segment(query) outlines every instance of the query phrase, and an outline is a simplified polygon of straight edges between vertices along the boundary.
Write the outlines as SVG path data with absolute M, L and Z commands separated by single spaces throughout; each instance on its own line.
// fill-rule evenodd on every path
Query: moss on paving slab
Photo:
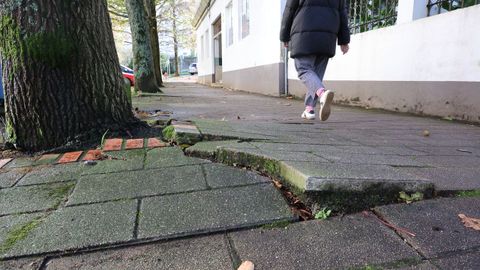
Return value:
M 14 228 L 10 231 L 9 232 L 4 242 L 0 243 L 0 253 L 4 253 L 12 248 L 17 242 L 22 240 L 26 238 L 30 233 L 32 231 L 36 228 L 43 222 L 43 218 L 42 217 L 38 217 L 28 222 L 18 226 Z

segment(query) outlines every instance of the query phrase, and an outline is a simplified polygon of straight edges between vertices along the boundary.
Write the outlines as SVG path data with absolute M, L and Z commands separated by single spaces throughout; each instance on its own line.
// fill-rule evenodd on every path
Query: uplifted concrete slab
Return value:
M 86 171 L 82 174 L 99 174 L 119 172 L 124 171 L 128 171 L 139 170 L 143 168 L 144 161 L 145 157 L 145 150 L 129 150 L 125 151 L 116 151 L 108 152 L 106 153 L 114 159 L 108 160 L 98 161 L 97 164 Z
M 342 269 L 359 268 L 369 265 L 392 265 L 407 262 L 415 264 L 421 260 L 420 256 L 406 244 L 392 231 L 373 218 L 368 218 L 361 215 L 355 215 L 342 218 L 335 218 L 323 221 L 312 221 L 292 224 L 285 228 L 265 229 L 258 229 L 229 233 L 235 251 L 241 261 L 249 260 L 255 263 L 255 269 L 273 269 L 277 270 L 304 269 Z
M 69 182 L 71 183 L 61 183 L 22 187 L 18 187 L 0 190 L 0 215 L 12 214 L 46 210 L 56 208 L 61 201 L 65 200 L 75 183 Z
M 185 152 L 189 155 L 191 155 L 202 158 L 213 158 L 218 148 L 227 147 L 239 149 L 256 149 L 256 147 L 251 144 L 247 142 L 240 142 L 237 140 L 229 140 L 227 141 L 207 141 L 199 142 L 192 146 L 186 149 Z
M 166 148 L 159 148 L 148 151 L 145 164 L 145 169 L 152 169 L 170 167 L 174 167 L 199 164 L 208 163 L 208 161 L 196 158 L 186 157 L 183 152 L 180 148 L 176 147 L 168 147 Z
M 99 175 L 86 175 L 81 177 L 75 189 L 68 202 L 68 205 L 72 205 L 108 201 L 157 195 L 162 195 L 174 193 L 189 192 L 197 190 L 205 190 L 207 188 L 201 167 L 197 166 L 185 166 L 180 169 L 176 168 L 166 168 L 159 170 L 148 170 L 132 171 Z
M 45 218 L 22 239 L 20 239 L 12 246 L 8 249 L 0 252 L 0 258 L 8 258 L 27 255 L 31 255 L 80 249 L 90 247 L 132 240 L 136 213 L 137 201 L 122 201 L 120 202 L 62 208 L 52 213 Z
M 248 185 L 259 183 L 267 183 L 271 180 L 254 172 L 238 168 L 233 168 L 225 165 L 219 164 L 206 164 L 202 165 L 204 169 L 207 183 L 210 188 L 215 188 L 228 187 Z
M 78 179 L 83 171 L 89 168 L 84 165 L 79 163 L 73 164 L 62 164 L 50 166 L 43 166 L 35 167 L 27 174 L 22 178 L 18 185 L 28 185 L 48 183 L 69 181 Z
M 480 197 L 472 198 L 456 198 L 429 200 L 410 204 L 399 204 L 375 208 L 376 211 L 388 221 L 415 234 L 415 238 L 404 233 L 403 235 L 410 244 L 415 247 L 428 258 L 436 257 L 446 253 L 462 251 L 479 247 L 480 239 L 480 233 L 463 225 L 457 214 L 464 214 L 469 217 L 480 218 Z
M 281 194 L 270 184 L 257 185 L 225 189 L 204 191 L 189 193 L 149 198 L 142 200 L 138 238 L 164 238 L 228 230 L 259 225 L 281 220 L 292 220 L 294 217 Z
M 48 262 L 46 270 L 62 270 L 79 269 L 85 270 L 104 269 L 127 269 L 158 270 L 162 269 L 177 270 L 199 270 L 203 269 L 222 270 L 232 269 L 232 263 L 229 255 L 225 237 L 224 235 L 215 235 L 211 236 L 180 240 L 158 244 L 153 244 L 127 248 L 97 252 L 70 257 L 56 258 Z
M 19 169 L 1 170 L 0 171 L 0 188 L 6 188 L 11 187 L 17 183 L 19 179 L 23 177 L 29 170 L 30 169 L 20 168 Z

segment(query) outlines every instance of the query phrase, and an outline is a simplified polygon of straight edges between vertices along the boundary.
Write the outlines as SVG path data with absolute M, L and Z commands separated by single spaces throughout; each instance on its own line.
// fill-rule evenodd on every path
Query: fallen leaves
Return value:
M 461 220 L 465 227 L 475 229 L 473 230 L 480 231 L 480 219 L 469 217 L 463 214 L 458 214 L 458 216 Z

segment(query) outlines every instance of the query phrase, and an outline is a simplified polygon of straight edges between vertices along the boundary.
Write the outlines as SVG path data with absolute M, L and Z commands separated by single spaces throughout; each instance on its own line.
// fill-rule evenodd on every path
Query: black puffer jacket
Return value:
M 322 55 L 332 57 L 335 55 L 337 37 L 339 45 L 347 45 L 350 41 L 350 35 L 348 25 L 348 19 L 345 0 L 288 0 L 284 12 L 282 22 L 280 38 L 281 42 L 289 42 L 289 46 L 292 58 L 309 55 Z

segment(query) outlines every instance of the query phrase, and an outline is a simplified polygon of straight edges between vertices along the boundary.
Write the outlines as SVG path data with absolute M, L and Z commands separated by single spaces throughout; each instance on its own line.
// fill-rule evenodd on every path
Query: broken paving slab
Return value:
M 185 156 L 182 150 L 178 147 L 168 147 L 166 148 L 158 148 L 150 150 L 147 153 L 145 165 L 145 169 L 152 169 L 170 167 L 174 167 L 190 165 L 194 165 L 206 163 L 210 162 L 205 160 Z
M 29 212 L 40 211 L 56 208 L 68 195 L 70 191 L 74 186 L 74 182 L 70 182 L 68 183 L 60 183 L 10 188 L 0 190 L 0 215 L 4 215 Z
M 142 149 L 142 150 L 115 151 L 106 153 L 109 157 L 107 160 L 97 161 L 96 165 L 92 166 L 87 171 L 83 172 L 83 175 L 90 174 L 100 174 L 127 171 L 141 170 L 143 167 L 146 151 Z
M 374 218 L 368 218 L 360 214 L 319 221 L 311 221 L 291 224 L 287 226 L 271 229 L 257 229 L 228 233 L 240 261 L 249 260 L 255 263 L 255 269 L 274 269 L 278 270 L 303 269 L 363 269 L 368 265 L 383 265 L 396 264 L 401 262 L 418 263 L 422 258 L 391 230 L 384 226 Z
M 348 191 L 348 182 L 352 183 L 352 191 L 359 192 L 357 183 L 363 180 L 365 183 L 364 188 L 369 188 L 368 182 L 373 185 L 384 182 L 391 186 L 396 184 L 400 187 L 407 187 L 413 184 L 423 187 L 427 185 L 431 186 L 431 183 L 419 177 L 400 171 L 396 168 L 385 165 L 345 164 L 337 163 L 309 162 L 285 161 L 280 165 L 281 174 L 286 180 L 302 190 L 311 191 L 329 191 L 336 190 L 335 186 L 326 185 L 331 183 L 335 185 L 335 179 L 344 181 L 338 181 L 340 190 Z
M 35 166 L 36 160 L 39 158 L 37 157 L 19 157 L 21 158 L 16 158 L 7 163 L 3 168 L 6 169 L 17 168 L 26 167 Z
M 136 214 L 137 202 L 136 200 L 127 201 L 62 208 L 57 210 L 45 218 L 22 239 L 17 242 L 7 250 L 0 252 L 0 259 L 6 259 L 14 257 L 56 252 L 70 251 L 109 244 L 113 244 L 132 240 Z
M 68 201 L 68 206 L 72 205 L 117 200 L 175 193 L 188 192 L 207 189 L 204 177 L 200 166 L 186 166 L 181 169 L 173 168 L 166 168 L 159 170 L 145 170 L 97 175 L 86 175 L 81 177 L 74 191 Z
M 469 168 L 478 169 L 480 166 L 480 157 L 472 156 L 440 156 L 421 156 L 417 157 L 418 161 L 430 166 L 438 167 L 453 168 L 461 169 L 462 168 Z
M 35 167 L 28 173 L 22 178 L 18 185 L 29 185 L 49 183 L 58 182 L 62 182 L 76 180 L 79 178 L 81 173 L 89 168 L 82 164 L 78 163 L 72 164 L 60 164 L 48 166 L 43 166 Z
M 294 216 L 282 195 L 270 184 L 262 184 L 249 186 L 226 189 L 211 190 L 149 198 L 142 200 L 139 227 L 139 238 L 166 238 L 209 233 L 255 226 L 278 221 L 286 221 L 293 220 Z
M 187 144 L 188 145 L 192 145 L 202 140 L 202 135 L 195 125 L 189 123 L 173 122 L 171 125 L 166 127 L 163 131 L 164 138 L 167 140 L 176 142 L 179 145 Z
M 379 214 L 387 221 L 398 227 L 403 228 L 414 234 L 415 238 L 399 231 L 406 240 L 427 258 L 437 257 L 444 254 L 478 248 L 480 241 L 480 233 L 470 228 L 466 228 L 458 216 L 458 214 L 464 214 L 469 217 L 480 218 L 480 197 L 474 197 L 472 198 L 447 198 L 423 201 L 410 204 L 401 204 L 378 207 L 374 210 Z
M 333 162 L 337 163 L 358 164 L 386 165 L 397 166 L 423 167 L 427 166 L 423 162 L 418 161 L 417 156 L 386 155 L 374 154 L 375 155 L 364 154 L 342 153 L 343 152 L 331 153 L 324 153 L 320 152 L 318 154 L 327 160 Z
M 158 269 L 181 270 L 217 269 L 221 270 L 226 269 L 232 269 L 232 264 L 225 237 L 223 234 L 219 235 L 217 235 L 172 241 L 158 244 L 152 244 L 126 248 L 91 253 L 68 257 L 54 258 L 47 264 L 46 270 L 61 270 L 74 269 L 80 267 L 84 270 L 103 269 Z
M 262 183 L 267 183 L 271 180 L 254 172 L 238 168 L 234 168 L 221 164 L 206 164 L 202 165 L 204 169 L 207 183 L 210 188 L 216 188 L 229 187 L 249 185 L 253 184 Z
M 225 147 L 233 148 L 238 149 L 256 149 L 256 147 L 248 142 L 241 142 L 237 140 L 228 140 L 226 141 L 205 141 L 199 142 L 185 150 L 186 154 L 201 158 L 214 158 L 216 153 L 217 149 Z
M 0 169 L 0 188 L 6 188 L 11 187 L 17 183 L 19 179 L 23 177 L 30 169 L 28 168 L 16 168 L 18 169 L 14 169 L 6 170 Z

